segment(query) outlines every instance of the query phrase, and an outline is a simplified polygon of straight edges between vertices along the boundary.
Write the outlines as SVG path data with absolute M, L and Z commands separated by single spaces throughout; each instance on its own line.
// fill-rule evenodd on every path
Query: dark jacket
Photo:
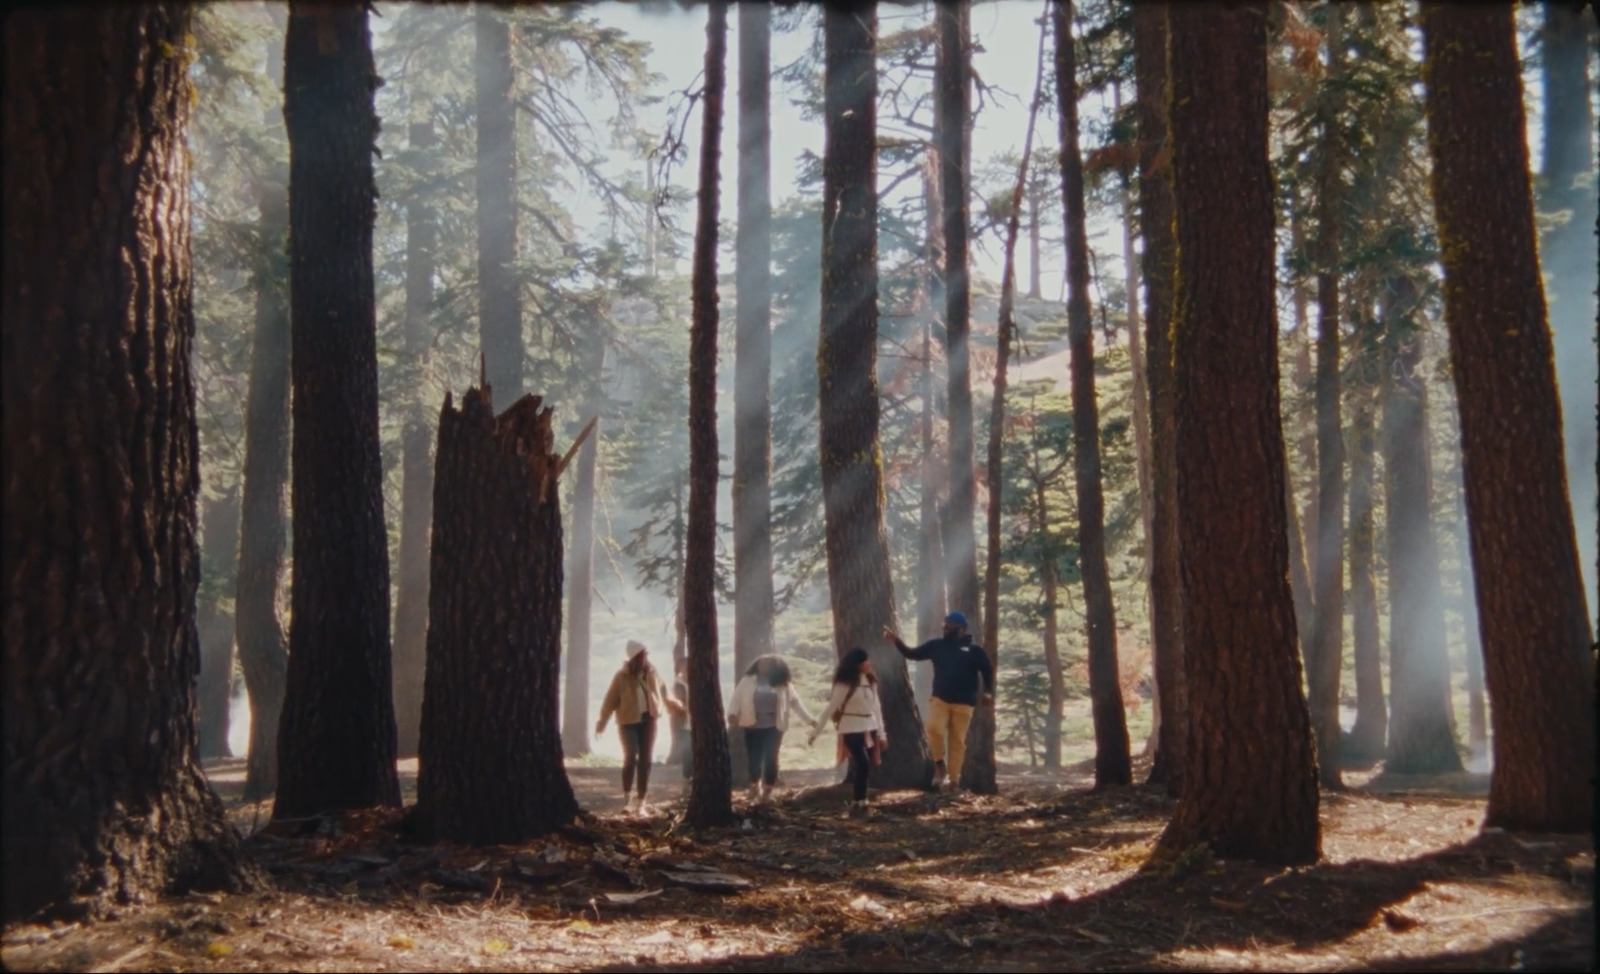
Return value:
M 986 652 L 980 647 L 973 644 L 970 635 L 964 634 L 957 636 L 941 636 L 912 649 L 902 641 L 896 640 L 896 647 L 907 659 L 931 661 L 934 669 L 932 696 L 950 704 L 976 706 L 980 690 L 980 676 L 985 687 L 992 690 L 994 686 L 994 673 Z

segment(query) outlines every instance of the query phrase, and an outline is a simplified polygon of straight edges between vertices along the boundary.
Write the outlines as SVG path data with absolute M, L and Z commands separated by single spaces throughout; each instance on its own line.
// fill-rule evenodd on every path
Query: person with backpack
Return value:
M 882 710 L 877 690 L 877 678 L 866 650 L 858 647 L 849 650 L 840 660 L 833 679 L 828 711 L 837 733 L 840 747 L 849 754 L 852 799 L 847 812 L 852 819 L 868 816 L 867 787 L 871 767 L 880 763 L 888 744 Z M 817 737 L 821 726 L 819 722 L 809 738 L 812 742 Z
M 780 655 L 770 654 L 761 656 L 752 662 L 734 689 L 728 712 L 729 727 L 742 729 L 746 747 L 752 801 L 760 802 L 769 797 L 777 780 L 781 742 L 788 725 L 789 710 L 793 709 L 814 729 L 820 724 L 806 708 L 794 690 L 789 665 Z
M 914 648 L 908 647 L 894 631 L 885 626 L 882 634 L 906 659 L 932 662 L 934 672 L 933 685 L 925 734 L 934 759 L 933 789 L 938 790 L 948 776 L 951 788 L 958 787 L 966 750 L 966 736 L 976 705 L 993 703 L 994 671 L 985 649 L 972 643 L 964 614 L 956 610 L 945 617 L 942 635 Z
M 646 646 L 636 641 L 628 641 L 626 648 L 626 662 L 616 673 L 603 700 L 595 734 L 602 734 L 611 716 L 616 715 L 624 754 L 622 781 L 626 811 L 644 813 L 657 726 L 664 711 L 682 715 L 685 707 L 671 692 L 649 661 Z M 636 798 L 632 793 L 635 778 L 637 782 Z

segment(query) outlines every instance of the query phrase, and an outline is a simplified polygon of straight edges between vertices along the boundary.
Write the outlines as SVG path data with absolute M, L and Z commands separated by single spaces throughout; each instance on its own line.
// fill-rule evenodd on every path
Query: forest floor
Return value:
M 573 768 L 571 777 L 587 812 L 581 824 L 524 846 L 475 849 L 415 844 L 399 828 L 399 813 L 353 813 L 335 820 L 264 827 L 268 813 L 239 802 L 241 762 L 226 760 L 209 771 L 240 827 L 263 826 L 247 841 L 275 879 L 275 889 L 242 895 L 189 894 L 89 925 L 6 929 L 0 955 L 7 970 L 319 971 L 570 970 L 644 971 L 1177 970 L 1594 970 L 1593 837 L 1513 835 L 1481 829 L 1486 779 L 1476 775 L 1401 781 L 1348 772 L 1349 791 L 1323 796 L 1324 861 L 1312 867 L 1282 870 L 1190 854 L 1163 868 L 1143 867 L 1173 807 L 1164 794 L 1147 786 L 1094 792 L 1084 767 L 1051 778 L 1003 768 L 1000 797 L 892 792 L 878 796 L 871 819 L 848 820 L 829 771 L 792 771 L 779 800 L 756 808 L 737 797 L 738 826 L 695 834 L 676 824 L 685 786 L 675 769 L 656 767 L 652 810 L 645 817 L 623 816 L 615 769 Z

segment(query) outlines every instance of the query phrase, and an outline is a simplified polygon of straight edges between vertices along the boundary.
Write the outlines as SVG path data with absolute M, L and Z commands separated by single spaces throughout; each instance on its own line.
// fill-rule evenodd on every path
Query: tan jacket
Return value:
M 670 690 L 653 668 L 647 669 L 642 679 L 635 679 L 625 665 L 617 671 L 603 700 L 598 726 L 603 727 L 614 713 L 620 726 L 641 722 L 645 711 L 640 708 L 639 689 L 643 687 L 647 700 L 647 711 L 658 720 L 666 711 L 666 700 L 672 698 Z

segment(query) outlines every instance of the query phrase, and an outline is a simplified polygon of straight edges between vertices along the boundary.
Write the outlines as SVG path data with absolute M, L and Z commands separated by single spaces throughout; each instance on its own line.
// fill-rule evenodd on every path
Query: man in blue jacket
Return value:
M 909 660 L 931 661 L 934 671 L 933 686 L 926 726 L 927 739 L 935 761 L 933 787 L 939 788 L 947 775 L 953 789 L 958 785 L 966 751 L 966 738 L 975 705 L 993 703 L 994 673 L 986 652 L 972 642 L 965 615 L 957 610 L 945 618 L 943 635 L 915 648 L 908 647 L 893 630 L 884 626 L 883 635 Z

